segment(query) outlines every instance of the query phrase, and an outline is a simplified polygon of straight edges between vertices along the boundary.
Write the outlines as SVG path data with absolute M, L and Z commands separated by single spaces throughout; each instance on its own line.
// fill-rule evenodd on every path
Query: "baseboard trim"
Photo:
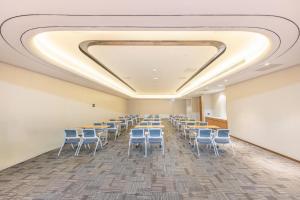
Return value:
M 277 152 L 272 150 L 258 145 L 248 141 L 232 135 L 229 135 L 232 137 L 236 139 L 247 143 L 260 148 L 275 154 L 288 159 L 294 161 L 298 163 L 300 163 L 300 160 L 298 160 L 294 158 L 288 156 Z

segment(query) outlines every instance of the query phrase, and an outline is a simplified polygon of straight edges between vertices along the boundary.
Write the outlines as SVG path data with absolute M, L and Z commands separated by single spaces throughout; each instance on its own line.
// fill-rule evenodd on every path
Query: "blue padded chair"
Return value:
M 199 147 L 200 144 L 203 144 L 212 146 L 214 150 L 216 156 L 220 155 L 218 153 L 218 151 L 213 137 L 212 130 L 213 129 L 199 129 L 198 134 L 195 141 L 197 148 L 198 156 L 200 156 Z
M 186 136 L 189 135 L 190 131 L 189 125 L 190 126 L 194 126 L 195 124 L 195 122 L 189 122 L 191 121 L 187 122 L 186 123 L 184 127 L 184 132 L 185 138 L 186 140 Z
M 150 129 L 149 129 L 147 141 L 150 147 L 151 147 L 151 144 L 159 144 L 162 148 L 162 152 L 164 156 L 164 142 L 163 133 L 161 128 L 152 128 Z
M 58 158 L 65 144 L 70 144 L 73 150 L 74 150 L 74 145 L 78 145 L 79 147 L 80 140 L 80 136 L 79 138 L 78 131 L 75 129 L 68 129 L 64 130 L 65 135 L 64 136 L 64 141 L 58 153 Z M 76 152 L 75 153 L 76 155 Z
M 232 142 L 230 138 L 230 130 L 228 129 L 218 129 L 216 135 L 214 139 L 214 142 L 217 144 L 230 144 L 233 152 L 233 154 L 235 154 L 234 147 Z
M 144 126 L 148 126 L 149 123 L 146 121 L 142 121 L 142 123 L 141 121 L 139 125 Z
M 128 125 L 126 119 L 120 119 L 121 122 L 120 123 L 121 128 L 120 126 L 122 132 L 122 130 L 127 130 L 128 129 Z
M 119 130 L 116 124 L 117 123 L 111 122 L 107 122 L 106 125 L 108 126 L 107 130 L 108 134 L 114 134 L 115 136 L 115 141 L 116 139 L 119 135 Z
M 161 122 L 159 121 L 155 121 L 151 122 L 151 125 L 154 126 L 160 126 L 161 124 Z
M 103 147 L 102 144 L 102 142 L 98 136 L 97 137 L 96 130 L 94 129 L 82 129 L 82 138 L 80 143 L 79 144 L 75 154 L 76 155 L 78 156 L 82 145 L 88 145 L 89 147 L 89 144 L 95 144 L 95 148 L 93 154 L 94 156 L 95 154 L 97 149 L 100 142 L 101 149 Z
M 139 144 L 144 144 L 145 152 L 145 158 L 147 155 L 147 143 L 144 129 L 132 129 L 130 133 L 129 143 L 128 152 L 128 157 L 130 154 L 130 149 L 132 144 L 138 145 Z

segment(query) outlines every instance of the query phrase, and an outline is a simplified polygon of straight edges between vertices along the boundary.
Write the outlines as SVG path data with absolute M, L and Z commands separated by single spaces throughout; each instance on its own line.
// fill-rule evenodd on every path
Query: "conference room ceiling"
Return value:
M 80 85 L 128 98 L 184 98 L 222 90 L 229 85 L 291 66 L 300 62 L 299 28 L 300 16 L 296 8 L 300 6 L 300 1 L 258 1 L 244 2 L 233 0 L 224 2 L 216 1 L 192 1 L 183 5 L 172 1 L 167 1 L 157 6 L 159 2 L 152 1 L 143 4 L 139 1 L 92 1 L 88 4 L 66 0 L 62 2 L 56 0 L 39 5 L 40 1 L 31 0 L 24 2 L 12 1 L 1 1 L 0 16 L 1 25 L 0 56 L 0 61 L 21 67 Z

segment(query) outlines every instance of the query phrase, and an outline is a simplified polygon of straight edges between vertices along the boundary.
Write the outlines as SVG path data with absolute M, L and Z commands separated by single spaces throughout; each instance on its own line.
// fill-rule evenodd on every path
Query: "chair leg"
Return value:
M 63 146 L 61 146 L 57 156 L 58 158 L 65 144 L 64 142 L 62 145 Z
M 71 146 L 74 151 L 74 147 L 72 143 Z
M 197 149 L 198 157 L 200 157 L 199 146 L 198 142 L 196 140 L 196 145 Z
M 101 149 L 103 149 L 103 144 L 101 138 L 99 138 L 100 146 Z
M 145 157 L 147 157 L 147 141 L 145 139 L 145 145 L 144 143 L 145 147 Z
M 97 150 L 99 142 L 99 139 L 98 142 L 96 144 L 93 154 L 94 157 Z
M 80 150 L 82 146 L 82 143 L 79 143 L 77 150 L 75 154 L 77 157 L 79 154 Z
M 164 140 L 162 140 L 162 148 L 163 156 L 165 152 L 164 141 Z
M 215 155 L 218 156 L 219 156 L 219 154 L 216 143 L 214 141 L 212 144 L 214 149 Z
M 115 133 L 115 141 L 117 138 L 117 130 Z
M 130 156 L 130 152 L 131 142 L 129 139 L 129 141 L 128 154 L 128 156 Z

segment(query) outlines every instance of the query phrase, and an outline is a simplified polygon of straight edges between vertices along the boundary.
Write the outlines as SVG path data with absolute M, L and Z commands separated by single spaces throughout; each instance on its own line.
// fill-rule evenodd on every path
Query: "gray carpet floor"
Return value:
M 236 153 L 234 156 L 229 148 L 221 147 L 221 156 L 217 158 L 212 151 L 202 147 L 200 159 L 193 148 L 171 126 L 169 122 L 165 122 L 165 141 L 166 149 L 164 157 L 159 147 L 152 147 L 147 158 L 144 158 L 144 149 L 134 147 L 130 157 L 127 156 L 128 142 L 128 133 L 124 133 L 116 141 L 112 141 L 103 149 L 98 151 L 94 157 L 88 150 L 83 150 L 78 157 L 73 157 L 73 149 L 65 147 L 60 158 L 56 157 L 58 150 L 54 150 L 0 172 L 0 199 L 100 199 L 111 200 L 118 199 L 139 200 L 154 199 L 160 200 L 195 199 L 255 199 L 275 200 L 300 199 L 300 164 L 238 140 L 234 140 Z

